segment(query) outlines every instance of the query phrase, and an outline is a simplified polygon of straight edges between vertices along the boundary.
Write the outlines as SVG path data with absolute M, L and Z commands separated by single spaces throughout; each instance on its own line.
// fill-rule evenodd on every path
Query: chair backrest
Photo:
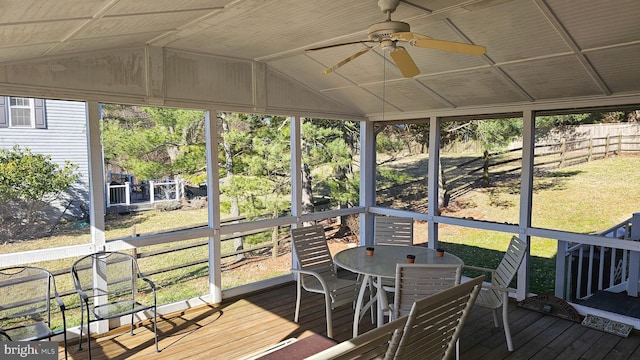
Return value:
M 102 295 L 106 295 L 109 302 L 119 300 L 126 298 L 135 299 L 137 279 L 141 276 L 136 259 L 131 255 L 125 253 L 105 251 L 87 255 L 79 259 L 72 265 L 71 272 L 76 290 L 80 290 L 86 294 L 89 299 Z M 98 276 L 94 280 L 94 268 Z
M 323 351 L 306 358 L 306 360 L 325 360 L 329 359 L 334 360 L 359 360 L 382 359 L 388 351 L 390 342 L 394 334 L 402 332 L 408 318 L 406 316 L 387 323 L 377 328 L 375 328 L 347 341 L 343 342 Z
M 503 258 L 496 269 L 495 274 L 491 280 L 491 284 L 499 286 L 508 287 L 515 276 L 523 260 L 526 253 L 527 244 L 522 240 L 515 236 L 513 236 Z
M 57 294 L 53 275 L 48 271 L 42 268 L 26 266 L 17 266 L 8 268 L 0 269 L 0 328 L 9 328 L 33 323 L 42 321 L 48 323 L 50 322 L 51 296 Z
M 424 359 L 426 355 L 430 359 L 451 359 L 456 350 L 456 344 L 463 326 L 480 290 L 484 276 L 480 276 L 472 280 L 442 291 L 428 297 L 419 300 L 415 302 L 408 316 L 407 322 L 402 333 L 397 332 L 392 339 L 385 359 Z
M 527 243 L 515 236 L 513 236 L 503 258 L 495 270 L 492 275 L 491 284 L 497 287 L 507 288 L 515 276 L 525 256 L 527 247 Z M 501 306 L 503 301 L 503 293 L 500 291 L 492 289 L 484 289 L 481 293 L 478 302 L 484 306 L 492 307 L 493 308 Z
M 291 229 L 291 233 L 293 249 L 299 269 L 306 270 L 311 270 L 321 274 L 326 273 L 335 274 L 336 269 L 328 246 L 323 225 L 313 225 L 294 229 Z
M 408 264 L 398 263 L 396 269 L 394 307 L 393 311 L 396 318 L 409 314 L 414 302 L 425 297 L 460 284 L 462 266 L 454 264 Z
M 375 244 L 380 245 L 413 245 L 413 218 L 403 218 L 392 216 L 375 215 Z

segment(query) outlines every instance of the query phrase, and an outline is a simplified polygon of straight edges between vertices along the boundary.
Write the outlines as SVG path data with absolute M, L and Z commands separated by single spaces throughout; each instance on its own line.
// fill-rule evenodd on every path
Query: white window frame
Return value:
M 34 99 L 30 98 L 22 97 L 9 97 L 8 107 L 9 127 L 14 128 L 35 128 L 35 104 Z M 29 125 L 21 124 L 14 124 L 14 120 L 12 114 L 12 109 L 29 109 Z M 12 105 L 12 99 L 20 99 L 28 101 L 28 106 L 24 105 Z

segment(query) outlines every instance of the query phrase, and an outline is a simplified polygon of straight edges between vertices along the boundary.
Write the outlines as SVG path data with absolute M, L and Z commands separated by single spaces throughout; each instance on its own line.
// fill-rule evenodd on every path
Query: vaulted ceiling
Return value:
M 140 48 L 162 49 L 164 81 L 155 91 L 148 82 L 140 99 L 169 98 L 179 89 L 171 78 L 171 54 L 197 54 L 231 66 L 247 63 L 253 69 L 264 67 L 266 82 L 277 78 L 298 89 L 284 95 L 273 91 L 267 93 L 262 108 L 273 111 L 279 96 L 286 96 L 291 105 L 281 107 L 284 112 L 287 107 L 295 108 L 296 93 L 303 90 L 321 99 L 316 108 L 337 109 L 334 113 L 366 118 L 410 118 L 432 113 L 464 109 L 483 111 L 548 103 L 568 108 L 575 104 L 640 103 L 640 0 L 402 0 L 390 18 L 409 23 L 413 32 L 439 39 L 486 46 L 486 55 L 477 56 L 417 47 L 404 43 L 421 73 L 413 78 L 404 78 L 391 58 L 377 47 L 327 74 L 322 71 L 371 44 L 359 43 L 312 51 L 306 49 L 367 39 L 368 25 L 387 19 L 375 0 L 23 0 L 0 2 L 0 93 L 25 91 L 32 94 L 39 87 L 44 95 L 52 95 L 46 88 L 56 88 L 57 59 L 65 59 L 65 69 L 76 58 Z M 38 77 L 51 79 L 25 81 L 16 73 L 29 72 L 34 79 L 34 69 L 39 69 Z M 83 84 L 77 79 L 79 89 L 100 92 L 100 86 Z M 119 72 L 108 60 L 104 60 L 104 71 Z M 232 105 L 245 101 L 233 99 L 218 102 Z M 57 90 L 63 98 L 65 89 L 75 85 L 70 83 Z M 244 87 L 245 79 L 239 78 L 230 81 Z M 127 70 L 121 76 L 137 76 L 135 71 Z M 42 66 L 25 68 L 23 64 L 46 64 Z M 148 68 L 141 77 L 153 77 Z M 200 72 L 196 81 L 207 81 Z M 179 79 L 187 77 L 187 72 L 182 70 Z

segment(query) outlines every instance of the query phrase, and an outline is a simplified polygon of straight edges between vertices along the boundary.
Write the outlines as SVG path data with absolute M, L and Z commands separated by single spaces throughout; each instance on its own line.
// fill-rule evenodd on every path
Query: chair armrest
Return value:
M 464 264 L 463 269 L 476 270 L 485 272 L 493 274 L 494 272 L 495 274 L 495 269 L 493 269 L 482 267 L 466 265 L 465 266 Z
M 505 287 L 492 285 L 488 284 L 483 284 L 482 288 L 487 289 L 505 292 L 510 293 L 514 293 L 518 290 L 509 287 Z
M 329 289 L 327 284 L 322 276 L 321 276 L 316 272 L 308 270 L 298 269 L 292 269 L 292 272 L 307 275 L 313 276 L 318 280 L 325 291 Z
M 66 309 L 66 307 L 64 303 L 59 295 L 60 294 L 55 293 L 54 296 L 57 303 L 60 308 L 61 311 L 64 317 L 64 312 Z
M 145 282 L 150 286 L 153 291 L 157 290 L 156 289 L 155 283 L 149 279 L 143 276 L 139 276 L 140 279 Z
M 84 302 L 88 302 L 89 300 L 89 298 L 85 292 L 81 289 L 76 289 L 76 290 L 80 297 Z

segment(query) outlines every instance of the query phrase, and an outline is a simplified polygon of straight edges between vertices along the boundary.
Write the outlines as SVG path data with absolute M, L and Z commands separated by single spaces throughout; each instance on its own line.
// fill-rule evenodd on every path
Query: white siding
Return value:
M 33 152 L 51 155 L 51 160 L 62 165 L 67 160 L 78 166 L 77 170 L 81 175 L 74 189 L 72 196 L 74 200 L 73 205 L 69 210 L 75 215 L 79 215 L 79 204 L 88 202 L 88 190 L 89 186 L 87 145 L 86 134 L 86 107 L 84 102 L 53 100 L 45 100 L 46 116 L 47 127 L 44 129 L 0 128 L 0 148 L 11 148 L 16 144 L 23 148 L 29 147 Z M 66 206 L 66 200 L 61 206 Z

